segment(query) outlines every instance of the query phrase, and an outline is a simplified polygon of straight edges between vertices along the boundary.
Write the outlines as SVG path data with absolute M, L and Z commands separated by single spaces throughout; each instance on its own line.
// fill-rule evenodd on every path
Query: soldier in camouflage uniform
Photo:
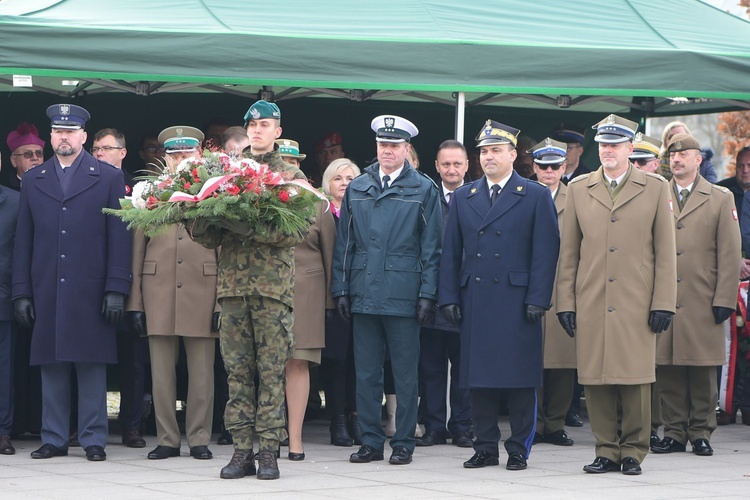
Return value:
M 253 439 L 256 434 L 260 440 L 257 479 L 276 479 L 280 476 L 276 457 L 285 424 L 284 401 L 285 396 L 284 367 L 294 350 L 293 327 L 294 247 L 303 241 L 303 237 L 275 232 L 262 236 L 249 230 L 244 234 L 218 229 L 197 221 L 189 225 L 194 239 L 208 248 L 221 247 L 217 286 L 217 298 L 222 307 L 220 331 L 221 351 L 228 375 L 229 397 L 225 412 L 225 426 L 233 436 L 235 452 L 228 465 L 222 469 L 220 476 L 229 480 L 256 473 L 253 457 Z M 252 105 L 244 118 L 251 144 L 242 154 L 281 173 L 287 179 L 305 177 L 299 169 L 282 161 L 274 141 L 281 133 L 279 108 L 275 104 L 260 100 Z M 259 382 L 256 403 L 254 379 L 257 372 Z

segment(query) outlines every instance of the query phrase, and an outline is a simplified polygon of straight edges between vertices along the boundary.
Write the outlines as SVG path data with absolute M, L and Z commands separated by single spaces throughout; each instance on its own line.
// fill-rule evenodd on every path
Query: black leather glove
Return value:
M 575 334 L 576 326 L 576 312 L 560 312 L 556 314 L 561 325 L 570 338 L 574 338 Z
M 527 304 L 526 307 L 526 320 L 530 323 L 535 323 L 539 321 L 543 317 L 545 313 L 545 309 L 535 305 Z
M 436 301 L 432 299 L 424 298 L 419 298 L 417 306 L 417 321 L 420 326 L 427 324 L 431 324 L 434 320 L 436 311 Z
M 716 324 L 720 324 L 730 318 L 735 311 L 735 309 L 718 306 L 714 306 L 712 309 Z
M 219 331 L 220 323 L 220 312 L 214 312 L 212 318 L 211 332 L 217 332 Z
M 125 305 L 125 295 L 118 292 L 105 292 L 102 307 L 102 314 L 108 323 L 116 325 L 120 320 L 123 314 Z
M 455 326 L 459 326 L 461 322 L 462 318 L 461 307 L 457 304 L 449 304 L 441 307 L 441 312 L 445 318 L 448 322 Z
M 350 321 L 351 317 L 350 302 L 349 296 L 341 296 L 335 298 L 336 308 L 340 316 L 347 321 Z
M 674 313 L 666 311 L 660 311 L 651 311 L 649 317 L 649 325 L 652 331 L 656 334 L 660 333 L 666 330 L 669 326 L 671 322 Z
M 132 332 L 140 336 L 143 336 L 147 335 L 146 316 L 144 312 L 140 311 L 130 311 L 125 315 L 127 315 L 129 327 Z
M 14 300 L 14 315 L 17 322 L 21 327 L 29 331 L 33 330 L 35 319 L 35 313 L 32 299 L 28 297 L 22 297 Z

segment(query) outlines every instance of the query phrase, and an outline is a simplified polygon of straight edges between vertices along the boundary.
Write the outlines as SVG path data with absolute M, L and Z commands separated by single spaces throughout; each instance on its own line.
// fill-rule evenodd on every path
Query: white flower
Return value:
M 141 210 L 145 210 L 147 207 L 146 199 L 145 201 L 143 198 L 133 198 L 132 201 L 133 206 L 137 209 Z
M 177 173 L 184 171 L 188 171 L 192 170 L 192 163 L 196 161 L 192 158 L 187 158 L 185 159 L 184 159 L 177 165 L 176 170 Z

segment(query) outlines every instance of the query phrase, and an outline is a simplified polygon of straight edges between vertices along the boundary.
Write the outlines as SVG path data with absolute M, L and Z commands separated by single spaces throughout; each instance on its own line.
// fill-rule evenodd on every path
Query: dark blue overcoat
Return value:
M 541 322 L 531 324 L 525 320 L 525 305 L 530 304 L 549 309 L 559 249 L 559 235 L 555 208 L 549 189 L 539 183 L 525 179 L 513 172 L 494 205 L 490 204 L 487 180 L 485 176 L 454 191 L 444 239 L 440 270 L 439 304 L 461 304 L 463 316 L 461 327 L 461 386 L 471 388 L 504 388 L 537 387 L 542 385 L 543 347 Z
M 120 208 L 119 199 L 125 196 L 124 176 L 119 169 L 96 159 L 83 150 L 79 165 L 69 175 L 74 175 L 69 192 L 64 197 L 55 168 L 55 157 L 25 173 L 22 184 L 13 268 L 13 298 L 31 297 L 34 303 L 36 318 L 32 337 L 31 364 L 48 364 L 62 361 L 73 362 L 113 363 L 117 361 L 115 326 L 105 322 L 101 314 L 104 291 L 111 291 L 129 294 L 131 281 L 131 237 L 124 224 L 119 218 L 102 214 L 103 207 Z

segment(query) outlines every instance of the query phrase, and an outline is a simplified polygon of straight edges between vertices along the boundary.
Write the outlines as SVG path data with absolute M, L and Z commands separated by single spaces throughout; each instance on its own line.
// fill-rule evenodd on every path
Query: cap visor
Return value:
M 599 134 L 594 137 L 594 141 L 601 143 L 607 143 L 612 144 L 625 142 L 631 140 L 629 137 L 611 134 Z

